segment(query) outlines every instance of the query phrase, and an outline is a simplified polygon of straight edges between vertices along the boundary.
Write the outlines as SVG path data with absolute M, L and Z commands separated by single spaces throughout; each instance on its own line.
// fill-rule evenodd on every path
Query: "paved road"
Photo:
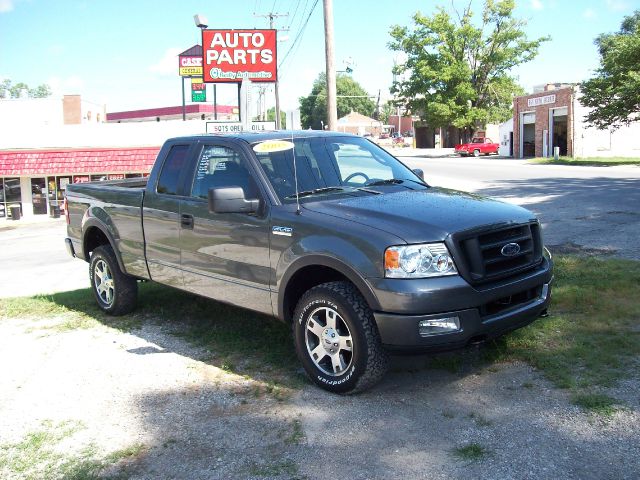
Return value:
M 616 256 L 640 260 L 640 167 L 582 167 L 547 165 L 532 165 L 520 160 L 490 158 L 427 158 L 414 156 L 401 158 L 413 168 L 422 168 L 430 184 L 444 187 L 476 192 L 494 197 L 529 208 L 537 214 L 541 220 L 546 243 L 560 251 L 576 251 L 582 249 L 602 250 Z
M 72 258 L 67 254 L 63 240 L 66 234 L 64 220 L 58 219 L 27 225 L 14 226 L 9 224 L 0 223 L 0 286 L 0 298 L 50 293 L 89 287 L 87 263 Z

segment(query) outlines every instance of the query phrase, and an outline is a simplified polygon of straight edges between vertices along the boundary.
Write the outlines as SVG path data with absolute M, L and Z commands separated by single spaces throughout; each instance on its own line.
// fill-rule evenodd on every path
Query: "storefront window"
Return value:
M 21 197 L 20 178 L 4 178 L 4 188 L 3 190 L 5 202 L 4 201 L 5 210 L 5 214 L 7 217 L 11 217 L 11 207 L 19 207 L 22 213 Z

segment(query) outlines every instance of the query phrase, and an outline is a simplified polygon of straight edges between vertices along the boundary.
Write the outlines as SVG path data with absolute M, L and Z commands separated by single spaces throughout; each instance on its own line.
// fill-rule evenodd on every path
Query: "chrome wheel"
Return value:
M 313 311 L 307 318 L 305 330 L 305 339 L 306 347 L 311 359 L 318 368 L 327 375 L 338 376 L 346 372 L 352 364 L 353 356 L 353 344 L 351 334 L 345 321 L 333 308 L 321 307 Z
M 114 297 L 114 283 L 113 276 L 107 264 L 104 260 L 100 259 L 95 263 L 94 270 L 94 286 L 99 298 L 105 305 L 109 306 L 113 303 Z

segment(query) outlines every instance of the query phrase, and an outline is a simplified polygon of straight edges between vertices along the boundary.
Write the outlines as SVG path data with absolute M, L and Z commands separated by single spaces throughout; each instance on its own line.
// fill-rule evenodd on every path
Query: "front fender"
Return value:
M 364 252 L 351 243 L 336 237 L 332 238 L 324 236 L 311 236 L 293 244 L 283 252 L 279 259 L 276 269 L 276 284 L 278 293 L 277 310 L 279 318 L 284 318 L 284 299 L 286 291 L 286 287 L 293 276 L 303 268 L 316 265 L 330 268 L 340 273 L 356 286 L 372 309 L 380 310 L 379 302 L 370 285 L 366 280 L 367 276 L 374 277 L 379 276 L 372 262 L 372 255 L 377 258 L 377 252 Z

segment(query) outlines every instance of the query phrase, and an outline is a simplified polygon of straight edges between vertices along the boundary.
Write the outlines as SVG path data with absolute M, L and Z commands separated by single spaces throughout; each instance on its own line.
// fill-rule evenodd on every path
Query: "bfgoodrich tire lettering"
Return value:
M 322 388 L 335 393 L 352 393 L 365 390 L 379 381 L 388 369 L 388 355 L 382 347 L 378 331 L 371 310 L 358 290 L 350 282 L 331 282 L 314 287 L 304 294 L 297 305 L 294 315 L 293 330 L 296 349 L 300 361 L 311 380 Z
M 108 314 L 117 316 L 126 314 L 135 309 L 137 298 L 137 283 L 136 279 L 125 274 L 120 269 L 112 247 L 108 245 L 101 245 L 92 252 L 89 270 L 91 285 L 98 306 Z

